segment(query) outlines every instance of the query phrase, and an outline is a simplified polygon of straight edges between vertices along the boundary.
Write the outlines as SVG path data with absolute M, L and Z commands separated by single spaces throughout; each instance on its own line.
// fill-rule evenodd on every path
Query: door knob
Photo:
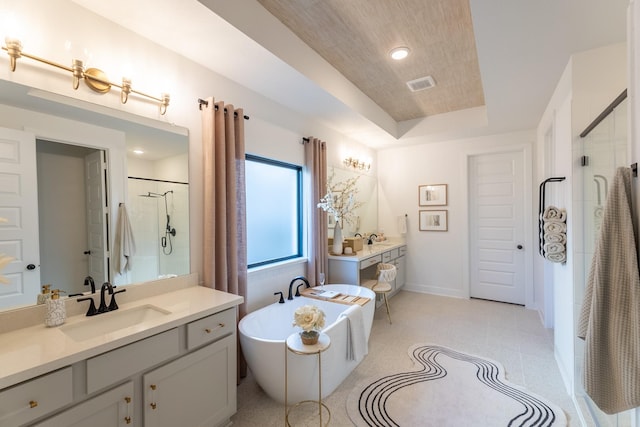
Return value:
M 92 254 L 91 253 L 91 252 L 89 249 L 88 251 L 84 251 L 83 254 L 88 255 Z
M 26 270 L 33 270 L 37 267 L 33 264 L 28 264 L 26 268 L 28 269 Z
M 522 250 L 523 248 L 523 246 L 519 244 L 518 243 L 517 248 L 518 250 Z

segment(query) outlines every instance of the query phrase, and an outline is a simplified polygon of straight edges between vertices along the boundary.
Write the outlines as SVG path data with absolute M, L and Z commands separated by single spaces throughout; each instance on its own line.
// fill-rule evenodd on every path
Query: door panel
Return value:
M 10 129 L 0 128 L 0 217 L 6 219 L 6 222 L 0 222 L 0 253 L 16 258 L 0 272 L 10 283 L 0 285 L 0 307 L 34 304 L 40 287 L 40 267 L 38 233 L 37 186 L 35 137 L 31 134 Z
M 97 283 L 102 283 L 111 279 L 108 274 L 108 254 L 106 250 L 107 246 L 106 238 L 107 222 L 107 210 L 105 177 L 106 167 L 104 160 L 104 152 L 99 150 L 85 157 L 86 190 L 87 210 L 87 229 L 89 254 L 89 275 L 93 277 Z
M 512 152 L 485 154 L 471 157 L 469 161 L 470 253 L 470 296 L 474 297 L 525 305 L 524 252 L 523 248 L 524 235 L 524 153 L 517 151 Z

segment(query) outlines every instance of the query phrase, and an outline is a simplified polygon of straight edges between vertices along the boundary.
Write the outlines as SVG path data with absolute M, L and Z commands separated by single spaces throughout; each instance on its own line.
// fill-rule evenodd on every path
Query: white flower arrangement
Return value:
M 305 305 L 295 309 L 294 316 L 293 326 L 297 326 L 303 329 L 303 331 L 321 330 L 325 324 L 325 314 L 319 307 L 312 305 Z
M 359 178 L 358 175 L 343 182 L 333 183 L 334 173 L 332 173 L 327 181 L 327 192 L 316 206 L 333 215 L 337 223 L 344 221 L 351 225 L 355 219 L 355 215 L 354 211 L 364 203 L 356 201 L 356 196 L 358 189 L 356 185 Z
M 13 262 L 14 258 L 10 256 L 6 256 L 4 253 L 0 253 L 0 273 L 12 260 Z M 7 278 L 0 274 L 0 283 L 5 284 L 9 284 L 10 282 Z M 5 223 L 9 221 L 5 218 L 0 217 L 0 223 Z

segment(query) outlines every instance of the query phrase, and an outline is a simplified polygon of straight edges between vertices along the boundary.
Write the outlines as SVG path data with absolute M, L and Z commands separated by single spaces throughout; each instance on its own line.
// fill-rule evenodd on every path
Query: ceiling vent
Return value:
M 434 79 L 430 76 L 425 76 L 427 77 L 420 78 L 410 81 L 406 83 L 412 92 L 415 92 L 431 88 L 436 85 Z

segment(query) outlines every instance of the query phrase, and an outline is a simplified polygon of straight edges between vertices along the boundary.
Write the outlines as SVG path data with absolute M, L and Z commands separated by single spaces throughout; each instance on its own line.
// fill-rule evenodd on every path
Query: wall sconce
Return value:
M 370 170 L 371 166 L 372 165 L 368 162 L 362 161 L 356 158 L 348 157 L 343 160 L 343 164 L 347 167 L 349 167 L 357 170 L 366 171 Z
M 10 71 L 15 72 L 18 59 L 22 57 L 28 58 L 66 71 L 71 72 L 73 78 L 72 83 L 73 90 L 77 90 L 79 86 L 80 80 L 84 80 L 87 86 L 98 93 L 108 93 L 113 86 L 117 87 L 121 89 L 121 100 L 122 104 L 126 103 L 131 93 L 156 101 L 159 105 L 160 113 L 162 116 L 166 113 L 170 100 L 169 94 L 163 93 L 160 98 L 135 90 L 131 87 L 131 80 L 123 77 L 121 85 L 111 82 L 103 71 L 96 68 L 89 68 L 85 70 L 83 60 L 73 59 L 71 67 L 65 66 L 34 55 L 29 54 L 22 51 L 22 43 L 18 39 L 6 37 L 5 40 L 5 46 L 1 46 L 3 50 L 7 51 L 10 58 Z

